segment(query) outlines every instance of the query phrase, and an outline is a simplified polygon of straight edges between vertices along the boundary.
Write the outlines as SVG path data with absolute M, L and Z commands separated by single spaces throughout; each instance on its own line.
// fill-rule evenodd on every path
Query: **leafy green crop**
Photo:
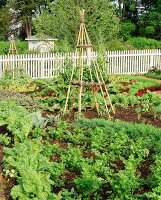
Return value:
M 32 112 L 38 109 L 39 107 L 38 103 L 30 97 L 23 94 L 20 94 L 19 92 L 7 90 L 0 90 L 0 98 L 1 102 L 3 100 L 11 100 L 11 99 L 16 101 L 17 104 L 23 106 L 28 110 L 31 112 Z
M 4 101 L 0 101 L 0 124 L 1 126 L 6 124 L 7 126 L 7 128 L 14 136 L 15 143 L 17 141 L 24 141 L 27 137 L 32 128 L 33 124 L 33 120 L 32 116 L 24 107 L 16 105 L 16 102 L 12 100 L 2 100 Z
M 26 199 L 27 200 L 31 199 L 38 200 L 46 200 L 51 194 L 51 186 L 52 182 L 50 179 L 50 174 L 49 169 L 51 165 L 48 159 L 41 154 L 43 147 L 40 141 L 38 140 L 27 140 L 23 143 L 21 143 L 17 144 L 14 148 L 5 148 L 5 153 L 4 162 L 5 162 L 7 166 L 5 167 L 9 168 L 13 168 L 17 171 L 18 175 L 17 181 L 19 185 L 16 185 L 12 188 L 11 193 L 12 198 L 22 200 Z
M 117 200 L 127 200 L 132 199 L 132 195 L 134 198 L 133 193 L 135 188 L 136 189 L 140 187 L 140 180 L 138 176 L 136 174 L 136 170 L 141 160 L 141 158 L 134 158 L 134 156 L 132 155 L 130 155 L 128 160 L 124 160 L 125 168 L 124 170 L 120 170 L 118 173 L 113 174 L 113 177 L 110 182 L 112 186 L 114 194 L 113 192 L 112 196 Z

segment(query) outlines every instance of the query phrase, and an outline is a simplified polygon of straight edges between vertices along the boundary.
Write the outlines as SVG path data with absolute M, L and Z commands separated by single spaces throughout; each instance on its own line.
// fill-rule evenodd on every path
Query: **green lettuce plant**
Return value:
M 32 116 L 24 107 L 20 106 L 17 105 L 15 101 L 11 100 L 2 100 L 4 101 L 0 101 L 0 114 L 1 112 L 0 119 L 0 125 L 7 125 L 7 129 L 13 134 L 15 142 L 17 142 L 24 141 L 26 138 L 27 140 L 28 135 L 32 128 L 33 124 L 33 120 Z

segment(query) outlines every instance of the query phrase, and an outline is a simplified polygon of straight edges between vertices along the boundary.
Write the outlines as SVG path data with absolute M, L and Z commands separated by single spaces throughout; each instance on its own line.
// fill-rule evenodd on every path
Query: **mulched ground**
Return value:
M 161 119 L 155 118 L 154 117 L 150 112 L 143 112 L 139 120 L 138 121 L 138 116 L 136 112 L 134 107 L 129 107 L 128 109 L 120 108 L 116 108 L 115 110 L 115 114 L 113 113 L 111 113 L 111 116 L 113 120 L 119 119 L 123 121 L 135 123 L 141 123 L 151 125 L 158 128 L 161 128 Z M 92 110 L 90 110 L 82 111 L 83 116 L 86 118 L 91 119 L 95 118 L 99 118 L 99 117 L 96 110 L 94 109 Z M 75 117 L 75 115 L 77 111 L 72 111 L 71 114 L 64 117 L 62 118 L 67 121 L 70 122 L 74 121 Z M 45 116 L 45 113 L 42 114 Z M 52 113 L 50 114 L 54 114 L 56 113 Z
M 127 109 L 119 108 L 116 109 L 116 113 L 112 115 L 114 119 L 118 119 L 129 122 L 138 123 L 145 123 L 143 124 L 153 125 L 155 127 L 161 128 L 161 119 L 155 118 L 154 117 L 150 112 L 143 112 L 139 120 L 138 119 L 137 113 L 135 112 L 135 108 L 130 107 L 130 108 Z

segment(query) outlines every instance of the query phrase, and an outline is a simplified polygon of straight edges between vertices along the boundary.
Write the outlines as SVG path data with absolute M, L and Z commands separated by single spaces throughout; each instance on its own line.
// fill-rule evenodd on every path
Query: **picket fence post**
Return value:
M 154 61 L 153 57 L 154 59 L 154 55 L 152 53 L 150 56 L 150 68 L 154 67 L 154 62 L 152 61 Z
M 3 60 L 2 62 L 2 56 L 0 56 L 0 78 L 2 78 L 3 71 L 2 70 L 2 64 Z
M 41 78 L 44 78 L 44 60 L 43 55 L 42 53 L 40 57 L 41 59 Z

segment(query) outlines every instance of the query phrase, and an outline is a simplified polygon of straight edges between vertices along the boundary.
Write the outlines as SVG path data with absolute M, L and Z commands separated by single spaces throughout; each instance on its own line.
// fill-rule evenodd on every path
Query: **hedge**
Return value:
M 21 42 L 17 42 L 16 40 L 15 45 L 16 43 L 16 47 L 18 54 L 21 54 L 29 52 L 28 51 L 28 42 L 23 42 L 25 41 Z M 8 54 L 10 43 L 9 41 L 3 42 L 5 41 L 2 42 L 1 40 L 0 45 L 0 55 L 4 55 Z

